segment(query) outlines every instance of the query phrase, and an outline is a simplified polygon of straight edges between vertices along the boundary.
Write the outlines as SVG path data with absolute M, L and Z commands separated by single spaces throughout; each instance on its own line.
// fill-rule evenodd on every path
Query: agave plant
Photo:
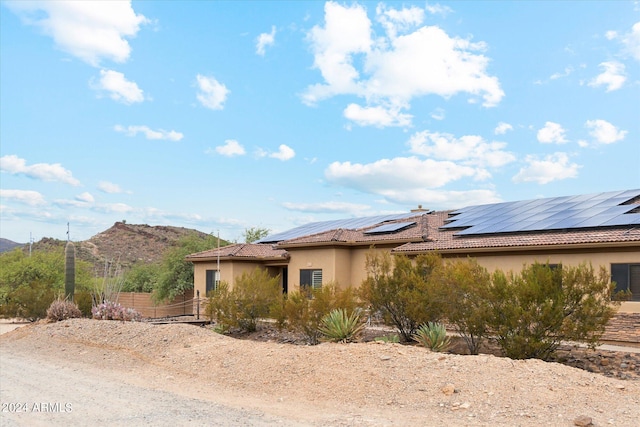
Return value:
M 349 316 L 346 310 L 342 309 L 333 309 L 330 313 L 323 317 L 320 325 L 318 329 L 329 341 L 346 343 L 355 340 L 364 328 L 364 324 L 361 320 L 361 312 L 355 309 Z
M 413 336 L 413 339 L 422 345 L 434 351 L 439 352 L 444 351 L 450 346 L 450 339 L 447 335 L 445 326 L 436 322 L 429 322 L 426 324 L 422 324 Z

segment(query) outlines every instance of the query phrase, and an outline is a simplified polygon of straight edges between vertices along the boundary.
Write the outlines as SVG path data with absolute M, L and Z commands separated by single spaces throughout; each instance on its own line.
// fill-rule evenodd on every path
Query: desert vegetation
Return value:
M 576 266 L 554 266 L 538 263 L 527 265 L 518 273 L 497 271 L 490 273 L 472 259 L 444 259 L 436 253 L 418 256 L 414 259 L 371 251 L 367 258 L 368 275 L 357 291 L 331 283 L 315 290 L 305 289 L 282 296 L 278 291 L 278 278 L 271 278 L 262 269 L 243 275 L 232 289 L 225 282 L 209 296 L 206 314 L 216 321 L 222 333 L 237 328 L 246 331 L 255 331 L 258 318 L 270 318 L 280 328 L 302 333 L 311 345 L 324 340 L 348 342 L 356 339 L 364 323 L 375 317 L 396 330 L 401 340 L 407 342 L 415 341 L 435 351 L 445 351 L 450 343 L 444 324 L 463 338 L 470 354 L 477 354 L 482 343 L 489 339 L 496 343 L 506 356 L 516 359 L 535 358 L 549 360 L 563 341 L 580 342 L 594 348 L 604 332 L 606 324 L 614 314 L 616 302 L 611 301 L 613 287 L 604 268 L 596 269 L 587 264 Z

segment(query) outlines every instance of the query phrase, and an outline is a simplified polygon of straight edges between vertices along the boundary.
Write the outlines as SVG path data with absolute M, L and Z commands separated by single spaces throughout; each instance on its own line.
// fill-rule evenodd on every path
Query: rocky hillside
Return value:
M 84 241 L 74 242 L 78 258 L 85 260 L 94 264 L 98 272 L 103 271 L 105 262 L 115 262 L 125 269 L 136 263 L 150 263 L 160 260 L 165 251 L 177 243 L 180 238 L 193 234 L 206 238 L 207 234 L 193 229 L 169 226 L 151 226 L 144 224 L 128 224 L 121 222 L 116 222 L 112 227 Z M 44 238 L 34 244 L 32 250 L 50 250 L 57 247 L 64 247 L 67 241 L 49 238 Z
M 0 238 L 0 253 L 14 249 L 16 247 L 22 246 L 25 244 L 11 241 L 11 240 Z

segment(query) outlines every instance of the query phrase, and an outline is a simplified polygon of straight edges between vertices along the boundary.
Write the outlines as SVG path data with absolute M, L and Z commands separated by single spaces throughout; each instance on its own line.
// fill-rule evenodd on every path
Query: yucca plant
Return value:
M 323 317 L 318 330 L 325 336 L 328 341 L 346 343 L 355 340 L 364 328 L 364 324 L 361 320 L 361 312 L 358 310 L 353 310 L 349 316 L 346 310 L 342 309 L 335 309 Z
M 447 335 L 445 326 L 436 322 L 429 322 L 421 325 L 413 336 L 414 340 L 433 351 L 439 352 L 444 351 L 450 346 L 450 339 Z

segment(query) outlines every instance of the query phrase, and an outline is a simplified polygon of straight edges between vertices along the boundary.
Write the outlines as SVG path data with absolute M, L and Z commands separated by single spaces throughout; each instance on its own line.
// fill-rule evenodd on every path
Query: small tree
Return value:
M 268 317 L 274 306 L 278 303 L 282 296 L 279 280 L 279 276 L 274 277 L 270 277 L 268 271 L 257 267 L 250 273 L 243 273 L 240 277 L 236 279 L 234 287 L 232 291 L 232 298 L 237 307 L 235 322 L 242 329 L 249 332 L 257 330 L 257 319 Z
M 553 270 L 549 265 L 535 263 L 524 268 L 520 274 L 498 272 L 494 273 L 490 299 L 491 313 L 490 323 L 499 344 L 506 356 L 517 359 L 534 358 L 548 360 L 563 341 L 585 342 L 592 347 L 596 345 L 604 332 L 605 326 L 616 311 L 612 306 L 611 297 L 614 288 L 604 266 L 596 273 L 591 265 L 583 264 L 576 267 L 563 266 Z
M 387 252 L 379 253 L 371 251 L 366 255 L 366 266 L 368 275 L 361 285 L 360 292 L 362 299 L 370 304 L 372 309 L 381 313 L 385 322 L 396 327 L 405 342 L 411 341 L 413 336 L 420 325 L 432 321 L 438 320 L 442 313 L 434 297 L 434 293 L 442 268 L 442 260 L 438 254 L 419 255 L 413 263 L 407 256 L 397 255 L 392 258 Z
M 256 331 L 258 319 L 269 317 L 275 307 L 281 305 L 282 295 L 279 282 L 279 277 L 270 277 L 266 270 L 257 267 L 249 273 L 244 273 L 236 279 L 233 289 L 225 282 L 221 282 L 216 290 L 212 291 L 204 312 L 212 319 L 214 319 L 221 325 L 223 330 L 234 326 L 248 332 Z
M 245 243 L 252 243 L 261 239 L 269 235 L 270 229 L 255 227 L 244 229 L 243 236 Z
M 333 310 L 337 309 L 342 310 L 349 316 L 357 310 L 356 294 L 351 287 L 340 289 L 336 284 L 326 284 L 318 289 L 307 289 L 291 292 L 287 295 L 282 305 L 282 311 L 278 319 L 280 324 L 293 331 L 303 334 L 311 345 L 318 344 L 322 334 L 320 330 L 323 318 Z
M 470 259 L 450 261 L 445 264 L 442 281 L 436 298 L 445 311 L 446 318 L 464 340 L 471 354 L 478 354 L 480 346 L 489 332 L 488 324 L 490 319 L 489 288 L 491 281 L 491 276 L 487 270 L 478 264 L 476 260 Z

